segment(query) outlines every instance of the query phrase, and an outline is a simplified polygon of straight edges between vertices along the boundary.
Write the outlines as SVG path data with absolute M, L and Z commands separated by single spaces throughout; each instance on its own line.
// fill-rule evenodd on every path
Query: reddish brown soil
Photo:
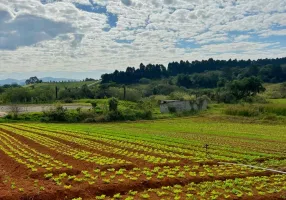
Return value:
M 141 159 L 132 158 L 108 152 L 97 150 L 94 149 L 83 145 L 77 144 L 71 141 L 64 140 L 59 138 L 38 133 L 34 131 L 28 130 L 24 128 L 21 128 L 10 126 L 11 127 L 24 131 L 38 134 L 52 139 L 71 146 L 77 148 L 100 154 L 104 156 L 117 158 L 127 160 L 133 163 L 133 167 L 141 166 L 143 165 L 147 167 L 162 166 L 166 166 L 166 165 L 170 166 L 187 165 L 193 164 L 195 163 L 191 161 L 186 159 L 176 158 L 165 156 L 160 155 L 155 153 L 146 152 L 141 150 L 135 150 L 131 148 L 124 147 L 123 148 L 124 149 L 135 152 L 149 155 L 172 160 L 176 159 L 181 161 L 179 163 L 171 164 L 156 164 L 148 163 L 145 161 Z M 121 147 L 117 145 L 110 144 L 106 142 L 94 139 L 89 140 L 93 141 L 109 146 L 118 148 L 122 148 L 122 147 Z M 75 136 L 71 134 L 65 133 L 58 131 L 49 131 L 47 132 L 51 132 L 65 135 L 69 135 L 75 137 L 80 138 L 80 136 Z M 202 162 L 199 164 L 206 165 L 206 164 L 213 165 L 219 163 L 215 161 L 205 161 L 207 162 Z M 187 155 L 191 156 L 193 155 L 189 154 L 186 153 L 182 155 Z M 36 128 L 36 129 L 40 130 L 48 131 L 43 129 Z M 129 143 L 138 145 L 138 144 L 130 142 Z M 150 146 L 142 145 L 141 146 L 149 147 Z M 173 152 L 170 150 L 168 150 L 168 152 Z M 129 166 L 132 167 L 132 165 Z
M 185 185 L 191 182 L 198 183 L 206 181 L 222 180 L 240 178 L 251 176 L 269 176 L 273 174 L 272 172 L 263 172 L 251 173 L 243 175 L 220 176 L 214 177 L 200 177 L 178 178 L 166 178 L 162 180 L 147 180 L 140 178 L 136 181 L 128 181 L 116 184 L 102 184 L 96 183 L 90 186 L 87 182 L 76 185 L 75 183 L 71 189 L 65 189 L 61 186 L 56 186 L 53 181 L 43 179 L 43 172 L 39 172 L 33 173 L 24 166 L 19 164 L 0 150 L 0 200 L 53 200 L 62 200 L 80 197 L 84 199 L 94 199 L 95 196 L 103 194 L 111 196 L 118 193 L 125 194 L 130 190 L 141 191 L 151 188 L 159 188 L 163 186 L 172 186 L 178 184 Z M 61 154 L 27 138 L 16 134 L 1 127 L 0 130 L 17 139 L 40 152 L 50 155 L 56 159 L 73 166 L 73 169 L 69 170 L 57 170 L 53 171 L 53 174 L 59 174 L 65 172 L 70 175 L 74 175 L 79 174 L 81 170 L 91 170 L 96 168 L 100 168 L 103 170 L 109 168 L 113 168 L 117 169 L 122 168 L 130 169 L 137 166 L 142 167 L 149 167 L 152 166 L 140 160 L 127 158 L 136 165 L 122 165 L 100 166 L 87 162 L 77 160 L 72 157 Z M 67 144 L 75 148 L 84 149 L 98 153 L 105 156 L 126 159 L 125 157 L 102 151 L 98 151 L 75 143 L 57 138 L 50 137 L 64 144 Z M 276 195 L 271 195 L 262 197 L 258 196 L 254 196 L 251 198 L 240 198 L 247 200 L 253 199 L 256 200 L 268 199 L 272 200 L 277 199 L 286 199 L 283 193 Z M 19 192 L 19 190 L 11 190 L 11 181 L 15 181 L 17 188 L 24 187 L 25 192 Z M 170 165 L 168 166 L 189 165 L 193 164 L 189 161 L 182 160 L 182 162 Z M 40 186 L 44 186 L 45 190 L 43 191 L 39 191 L 39 187 L 34 187 L 34 181 L 35 179 L 39 180 L 38 185 Z M 8 175 L 11 180 L 7 185 L 2 182 Z M 206 164 L 218 164 L 214 161 L 207 163 L 196 163 L 201 165 Z
M 2 131 L 19 140 L 26 144 L 32 148 L 37 150 L 42 153 L 52 156 L 55 159 L 59 160 L 72 166 L 74 167 L 72 168 L 80 171 L 83 170 L 92 170 L 97 168 L 101 169 L 112 168 L 119 168 L 128 167 L 128 164 L 107 166 L 101 166 L 94 163 L 87 162 L 78 160 L 70 156 L 64 155 L 60 153 L 33 141 L 23 136 L 19 135 L 7 130 L 0 128 L 0 131 Z
M 39 180 L 38 184 L 37 182 L 38 187 L 34 187 L 34 180 L 29 177 L 34 174 L 23 165 L 18 163 L 14 160 L 5 154 L 4 152 L 0 151 L 0 156 L 1 160 L 0 165 L 1 176 L 0 191 L 0 200 L 9 200 L 28 199 L 32 198 L 25 198 L 29 196 L 32 197 L 37 195 L 35 194 L 41 195 L 45 193 L 50 193 L 58 189 L 58 187 L 54 185 L 51 181 L 46 181 L 48 180 L 43 181 Z M 11 185 L 14 181 L 16 188 L 12 190 Z M 39 191 L 39 187 L 41 187 L 42 185 L 45 189 L 45 191 Z M 24 188 L 24 192 L 19 192 L 19 188 Z M 47 200 L 48 199 L 42 199 Z

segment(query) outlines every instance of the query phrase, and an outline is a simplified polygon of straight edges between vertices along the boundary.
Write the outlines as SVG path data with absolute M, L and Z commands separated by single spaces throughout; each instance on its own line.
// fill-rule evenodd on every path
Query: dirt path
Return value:
M 55 105 L 50 104 L 42 105 L 32 104 L 30 105 L 18 105 L 19 109 L 19 112 L 22 113 L 36 112 L 40 112 L 54 108 Z M 74 110 L 80 107 L 80 108 L 85 109 L 91 109 L 91 106 L 86 106 L 78 104 L 73 104 L 69 105 L 64 105 L 63 107 L 69 110 Z M 7 113 L 11 111 L 11 106 L 9 105 L 1 105 L 0 108 L 0 117 L 2 117 L 6 115 Z

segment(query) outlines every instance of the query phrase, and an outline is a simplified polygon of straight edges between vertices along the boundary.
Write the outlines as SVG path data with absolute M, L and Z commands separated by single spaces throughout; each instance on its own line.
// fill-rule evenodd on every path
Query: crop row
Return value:
M 45 174 L 45 178 L 54 180 L 57 185 L 64 185 L 64 187 L 70 188 L 79 184 L 83 184 L 87 183 L 90 185 L 115 184 L 118 184 L 126 182 L 138 183 L 138 181 L 155 181 L 159 182 L 166 181 L 170 183 L 173 181 L 181 181 L 188 182 L 198 180 L 213 180 L 217 178 L 227 178 L 241 176 L 255 175 L 264 173 L 263 170 L 249 168 L 249 167 L 238 166 L 220 165 L 202 165 L 204 166 L 196 165 L 191 166 L 185 165 L 187 166 L 177 166 L 173 167 L 167 166 L 150 168 L 146 167 L 142 168 L 134 168 L 131 170 L 127 170 L 123 168 L 117 170 L 112 168 L 105 170 L 96 169 L 92 171 L 81 171 L 80 174 L 71 176 L 65 173 L 57 175 L 53 175 L 52 173 Z
M 125 164 L 130 163 L 129 161 L 103 156 L 99 154 L 72 147 L 72 146 L 59 142 L 59 141 L 48 138 L 41 135 L 9 127 L 2 127 L 2 124 L 0 127 L 4 130 L 10 131 L 14 133 L 25 137 L 51 149 L 61 154 L 65 155 L 70 156 L 78 160 L 80 160 L 93 163 L 100 165 Z
M 219 199 L 233 199 L 246 198 L 255 199 L 255 197 L 265 197 L 267 200 L 267 196 L 271 196 L 278 195 L 277 199 L 279 198 L 285 197 L 286 191 L 286 175 L 273 175 L 271 176 L 249 177 L 243 178 L 229 179 L 224 181 L 218 180 L 211 182 L 204 182 L 197 184 L 193 182 L 187 185 L 183 186 L 179 185 L 172 186 L 164 186 L 158 189 L 149 189 L 142 192 L 134 191 L 129 191 L 128 194 L 116 194 L 112 197 L 107 197 L 105 194 L 97 196 L 95 199 L 123 199 L 127 200 L 140 199 L 193 199 L 191 200 L 200 199 L 208 199 L 212 200 Z
M 127 148 L 125 147 L 130 148 L 130 143 L 128 147 L 128 144 L 127 144 L 123 146 L 125 148 L 114 147 L 115 146 L 106 145 L 102 143 L 78 137 L 65 134 L 59 134 L 51 132 L 32 129 L 26 128 L 23 129 L 20 129 L 28 132 L 31 131 L 41 134 L 41 135 L 50 136 L 54 138 L 58 138 L 62 140 L 68 141 L 72 141 L 73 143 L 77 144 L 93 149 L 97 151 L 104 151 L 110 153 L 112 153 L 119 156 L 125 156 L 127 160 L 130 158 L 141 159 L 146 162 L 156 164 L 177 163 L 181 160 L 176 159 L 179 158 L 187 158 L 187 156 L 185 156 L 178 154 L 173 154 L 170 152 L 159 151 L 153 150 L 155 151 L 151 152 L 147 150 L 145 152 L 147 153 L 140 153 L 134 149 L 133 148 L 133 151 L 126 149 Z M 156 156 L 148 154 L 149 152 L 158 154 L 158 156 Z M 145 148 L 141 146 L 142 148 L 138 150 L 147 149 L 149 148 L 145 146 Z M 166 157 L 170 157 L 171 158 L 166 158 Z
M 33 172 L 37 172 L 38 170 L 43 171 L 48 171 L 64 169 L 70 169 L 73 167 L 56 159 L 55 160 L 52 156 L 45 154 L 41 153 L 25 144 L 22 143 L 18 140 L 3 132 L 0 132 L 0 137 L 1 141 L 0 146 L 0 150 L 1 150 L 6 154 L 17 162 L 24 165 L 28 168 Z
M 204 152 L 203 145 L 190 141 L 180 141 L 180 143 L 176 143 L 176 141 L 172 138 L 153 136 L 151 137 L 147 135 L 142 136 L 135 136 L 131 134 L 123 134 L 119 136 L 111 131 L 103 130 L 103 132 L 93 132 L 90 136 L 86 133 L 82 132 L 60 131 L 59 133 L 87 139 L 91 139 L 101 141 L 112 145 L 116 145 L 139 150 L 147 152 L 153 152 L 157 154 L 163 153 L 165 155 L 171 156 L 173 155 L 179 158 L 190 159 L 198 162 L 207 160 Z M 258 155 L 242 153 L 236 153 L 214 149 L 209 149 L 209 154 L 211 155 L 211 159 L 214 159 L 227 161 L 250 160 L 259 158 L 265 154 Z M 48 132 L 53 132 L 50 130 L 44 129 Z

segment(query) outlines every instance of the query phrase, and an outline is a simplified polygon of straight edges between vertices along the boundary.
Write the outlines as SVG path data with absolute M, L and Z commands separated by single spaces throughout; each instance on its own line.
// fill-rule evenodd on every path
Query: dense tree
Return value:
M 192 82 L 189 76 L 190 75 L 180 74 L 177 79 L 177 84 L 178 86 L 182 86 L 187 88 L 191 88 L 192 84 Z
M 31 77 L 25 81 L 26 85 L 38 83 L 42 83 L 42 80 L 38 79 L 35 75 L 35 77 Z
M 261 79 L 258 78 L 253 76 L 254 77 L 245 78 L 241 80 L 235 80 L 231 82 L 228 86 L 229 90 L 233 96 L 235 96 L 237 100 L 242 99 L 246 97 L 253 96 L 254 96 L 258 93 L 266 91 L 265 90 L 265 88 L 263 87 Z
M 95 81 L 95 79 L 91 78 L 87 78 L 83 81 Z
M 200 73 L 204 73 L 208 71 L 218 71 L 222 72 L 219 76 L 229 80 L 237 79 L 241 79 L 245 77 L 258 76 L 265 82 L 278 82 L 286 80 L 286 67 L 282 68 L 281 65 L 286 63 L 286 58 L 274 59 L 260 59 L 255 61 L 247 60 L 215 60 L 211 58 L 207 60 L 197 61 L 193 61 L 191 62 L 187 61 L 173 62 L 169 63 L 167 69 L 162 65 L 155 65 L 149 64 L 145 66 L 142 62 L 137 70 L 133 67 L 127 67 L 126 71 L 120 71 L 116 70 L 110 74 L 106 74 L 102 75 L 102 83 L 114 82 L 118 84 L 127 84 L 138 83 L 142 78 L 153 79 L 159 79 L 163 77 L 176 76 L 180 74 L 191 75 Z M 219 80 L 216 75 L 212 74 L 208 74 L 208 76 L 199 76 L 197 75 L 192 78 L 198 82 L 202 82 L 205 84 L 201 87 L 215 87 L 217 83 L 215 83 L 215 79 Z M 187 79 L 186 77 L 180 77 L 179 85 L 182 80 L 182 86 L 189 87 L 195 83 L 186 83 Z M 206 84 L 207 81 L 210 84 Z M 200 87 L 200 84 L 197 85 Z

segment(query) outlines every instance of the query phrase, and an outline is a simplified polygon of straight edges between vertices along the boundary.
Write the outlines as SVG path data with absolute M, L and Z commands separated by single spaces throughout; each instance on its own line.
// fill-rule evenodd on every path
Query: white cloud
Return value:
M 224 53 L 231 52 L 239 52 L 244 51 L 242 52 L 251 51 L 260 50 L 270 46 L 277 45 L 277 43 L 264 43 L 246 42 L 235 42 L 233 43 L 227 43 L 217 44 L 213 44 L 202 46 L 201 50 L 204 51 L 206 51 L 214 53 L 221 53 L 226 52 Z
M 286 29 L 281 29 L 283 30 L 272 30 L 268 31 L 270 30 L 266 31 L 262 31 L 264 32 L 259 35 L 263 37 L 276 36 L 283 36 L 285 35 L 286 37 Z
M 0 69 L 1 73 L 44 71 L 87 71 L 101 69 L 123 69 L 128 66 L 137 66 L 141 63 L 161 63 L 166 64 L 171 61 L 184 59 L 193 60 L 205 59 L 209 57 L 220 58 L 252 58 L 286 56 L 285 44 L 263 40 L 270 35 L 285 35 L 285 30 L 278 30 L 274 27 L 283 28 L 286 24 L 286 0 L 280 0 L 243 0 L 237 1 L 233 0 L 227 1 L 219 0 L 215 1 L 209 0 L 152 0 L 148 1 L 134 0 L 72 0 L 52 1 L 44 5 L 38 0 L 1 0 L 0 7 Z M 74 2 L 91 8 L 93 4 L 105 6 L 108 12 L 116 15 L 118 19 L 116 27 L 111 28 L 108 22 L 110 18 L 104 13 L 89 12 L 76 8 Z M 195 48 L 178 48 L 177 41 L 189 41 L 198 46 Z M 257 35 L 259 43 L 252 40 Z M 117 39 L 124 43 L 116 43 Z M 124 41 L 132 41 L 130 44 Z
M 234 40 L 237 42 L 242 41 L 248 40 L 251 36 L 249 35 L 238 35 L 240 36 L 235 36 Z

